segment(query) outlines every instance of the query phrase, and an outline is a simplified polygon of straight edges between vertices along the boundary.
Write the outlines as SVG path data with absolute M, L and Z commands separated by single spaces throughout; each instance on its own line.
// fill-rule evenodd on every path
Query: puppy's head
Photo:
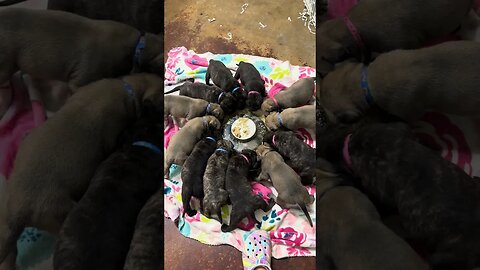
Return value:
M 263 139 L 263 143 L 268 143 L 266 144 L 272 145 L 272 141 L 273 137 L 276 133 L 272 131 L 269 132 L 268 132 L 264 135 Z
M 255 150 L 257 154 L 259 159 L 261 160 L 268 152 L 272 151 L 272 149 L 268 144 L 264 143 L 265 144 L 260 144 Z
M 211 115 L 215 117 L 220 120 L 223 120 L 224 116 L 224 112 L 220 105 L 215 103 L 210 103 L 210 108 L 207 112 L 208 115 Z
M 210 134 L 216 134 L 221 127 L 221 123 L 220 122 L 216 117 L 212 116 L 205 116 L 204 115 L 203 120 L 206 125 L 206 129 L 207 133 L 210 132 L 212 133 Z
M 358 67 L 359 63 L 346 62 L 338 66 L 324 78 L 320 80 L 320 86 L 317 90 L 317 94 L 326 114 L 331 122 L 353 123 L 360 119 L 363 109 L 368 106 L 365 102 L 365 95 L 360 85 L 356 85 L 348 80 L 352 78 L 352 74 L 358 73 L 358 78 L 362 74 L 355 69 Z
M 256 91 L 249 91 L 248 94 L 246 102 L 246 105 L 250 110 L 255 111 L 261 108 L 261 107 L 263 100 L 263 95 L 260 93 Z
M 217 147 L 220 148 L 220 147 L 226 149 L 224 150 L 230 151 L 232 150 L 234 146 L 232 142 L 230 140 L 222 139 L 217 142 Z
M 330 20 L 320 24 L 316 35 L 317 43 L 317 71 L 323 76 L 324 76 L 334 69 L 335 64 L 341 62 L 353 54 L 358 52 L 349 32 L 341 18 L 336 19 Z
M 237 110 L 241 110 L 245 108 L 247 96 L 247 91 L 239 86 L 237 88 L 236 86 L 232 92 L 233 97 L 237 100 Z
M 280 129 L 280 124 L 278 120 L 278 118 L 280 114 L 279 112 L 271 112 L 266 118 L 265 123 L 268 129 L 274 131 L 276 131 L 279 127 Z
M 220 101 L 220 105 L 223 110 L 226 114 L 229 114 L 234 113 L 237 107 L 237 99 L 230 93 L 225 93 L 221 99 Z
M 271 113 L 269 112 L 275 111 L 279 109 L 277 105 L 275 104 L 273 100 L 269 98 L 264 101 L 261 106 L 262 111 L 266 113 Z
M 259 162 L 258 157 L 255 151 L 249 149 L 245 149 L 241 151 L 241 154 L 248 158 L 250 167 L 250 170 L 255 170 L 259 168 Z
M 140 66 L 142 70 L 147 72 L 156 74 L 163 77 L 164 75 L 164 53 L 163 48 L 164 40 L 161 34 L 157 35 L 150 33 L 145 33 L 145 48 L 143 53 L 140 59 Z

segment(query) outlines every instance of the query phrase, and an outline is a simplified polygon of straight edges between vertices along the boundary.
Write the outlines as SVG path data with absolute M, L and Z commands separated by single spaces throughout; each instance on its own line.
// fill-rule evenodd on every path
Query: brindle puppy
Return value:
M 138 216 L 135 231 L 125 263 L 124 270 L 159 270 L 163 265 L 164 253 L 162 248 L 164 244 L 164 228 L 163 224 L 164 220 L 164 214 L 163 210 L 164 204 L 164 193 L 163 188 L 152 196 L 142 209 Z
M 219 87 L 226 92 L 232 92 L 235 88 L 240 87 L 239 83 L 233 76 L 231 72 L 223 63 L 223 62 L 211 59 L 209 62 L 209 65 L 206 72 L 206 76 L 205 80 L 207 85 L 210 85 L 210 78 L 214 84 Z
M 217 148 L 214 154 L 209 158 L 203 179 L 203 185 L 205 197 L 203 198 L 204 215 L 210 218 L 212 214 L 216 214 L 219 219 L 220 223 L 223 223 L 221 212 L 221 207 L 227 203 L 228 199 L 228 193 L 225 189 L 225 181 L 229 158 L 233 150 L 233 143 L 227 140 L 220 140 L 217 144 Z
M 247 107 L 251 110 L 256 110 L 260 109 L 264 97 L 266 96 L 265 83 L 257 69 L 252 64 L 242 61 L 238 64 L 238 68 L 234 76 L 235 79 L 239 79 L 244 86 L 244 88 L 248 95 L 246 103 Z
M 434 269 L 472 269 L 480 266 L 480 251 L 477 247 L 480 237 L 480 184 L 470 177 L 464 171 L 417 142 L 410 133 L 405 124 L 366 124 L 354 130 L 350 127 L 332 126 L 317 136 L 317 149 L 322 157 L 334 164 L 345 173 L 356 174 L 355 182 L 363 188 L 373 201 L 377 201 L 380 205 L 398 211 L 404 228 L 410 237 L 422 241 L 433 254 L 429 259 Z
M 315 149 L 306 144 L 296 136 L 294 132 L 288 131 L 277 131 L 275 132 L 271 132 L 266 134 L 263 141 L 270 145 L 283 156 L 288 159 L 287 162 L 290 166 L 298 172 L 302 179 L 302 184 L 306 185 L 310 185 L 314 183 L 315 169 Z
M 226 190 L 228 191 L 230 200 L 232 204 L 232 211 L 230 217 L 230 221 L 229 225 L 223 224 L 221 228 L 222 232 L 229 232 L 237 228 L 238 225 L 242 219 L 248 216 L 254 216 L 254 212 L 258 209 L 261 209 L 266 212 L 273 206 L 274 202 L 272 199 L 268 205 L 260 196 L 252 194 L 252 189 L 249 181 L 247 177 L 249 173 L 250 169 L 257 167 L 258 163 L 256 152 L 248 149 L 242 151 L 242 152 L 234 155 L 229 162 L 226 175 Z
M 197 211 L 192 209 L 190 205 L 191 196 L 193 196 L 200 200 L 201 210 L 203 210 L 203 201 L 204 195 L 203 182 L 203 178 L 209 158 L 215 150 L 216 146 L 216 139 L 209 136 L 204 138 L 197 143 L 193 149 L 190 155 L 186 160 L 182 168 L 181 175 L 182 183 L 182 199 L 184 206 L 184 212 L 189 216 L 194 216 Z
M 183 84 L 165 93 L 165 94 L 169 94 L 178 91 L 180 95 L 187 96 L 192 98 L 196 98 L 203 99 L 209 102 L 219 104 L 223 110 L 227 114 L 231 114 L 236 110 L 237 106 L 237 100 L 231 93 L 227 93 L 223 91 L 219 88 L 215 86 L 211 86 L 201 83 L 193 83 L 188 81 Z
M 161 149 L 163 128 L 161 115 L 147 112 L 137 122 L 133 128 L 131 139 L 126 142 L 123 147 L 114 153 L 99 166 L 86 193 L 69 214 L 64 223 L 60 232 L 54 255 L 54 269 L 70 270 L 99 269 L 97 270 L 122 269 L 134 229 L 136 217 L 145 203 L 160 187 L 160 179 L 162 171 L 159 165 L 164 157 Z

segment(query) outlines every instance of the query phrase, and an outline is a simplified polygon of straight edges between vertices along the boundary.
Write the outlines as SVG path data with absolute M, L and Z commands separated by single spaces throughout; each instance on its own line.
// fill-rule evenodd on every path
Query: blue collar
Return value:
M 140 107 L 139 102 L 134 90 L 133 86 L 123 80 L 122 79 L 123 85 L 123 87 L 125 91 L 130 98 L 130 99 L 134 101 L 136 114 L 137 118 L 140 116 Z
M 141 36 L 140 36 L 136 46 L 135 51 L 133 62 L 134 62 L 134 67 L 137 66 L 137 67 L 140 66 L 141 62 L 140 59 L 143 52 L 146 46 L 146 41 L 144 33 L 142 33 Z
M 221 99 L 224 94 L 225 96 L 225 92 L 222 91 L 218 97 L 218 101 L 217 99 L 218 104 L 220 104 Z
M 368 66 L 363 65 L 362 67 L 361 80 L 361 87 L 365 92 L 365 98 L 368 105 L 373 106 L 374 104 L 373 96 L 372 96 L 368 81 Z
M 205 138 L 208 139 L 214 142 L 217 142 L 215 141 L 217 140 L 212 137 L 209 136 Z
M 160 155 L 162 154 L 162 150 L 161 150 L 155 145 L 151 143 L 144 141 L 138 141 L 131 144 L 134 146 L 139 146 L 147 148 Z
M 211 111 L 211 103 L 208 103 L 207 107 L 206 108 L 206 114 L 209 114 Z
M 215 151 L 215 152 L 219 151 L 220 152 L 224 152 L 226 154 L 230 153 L 225 149 L 220 147 L 221 148 L 217 148 Z
M 283 122 L 281 117 L 279 112 L 277 118 L 280 124 L 280 126 L 283 126 Z
M 233 95 L 237 90 L 241 89 L 241 87 L 236 87 L 232 92 Z

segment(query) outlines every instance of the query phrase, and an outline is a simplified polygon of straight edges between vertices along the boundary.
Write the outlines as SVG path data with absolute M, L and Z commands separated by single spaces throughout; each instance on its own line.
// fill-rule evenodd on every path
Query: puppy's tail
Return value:
M 178 86 L 169 91 L 168 91 L 163 94 L 168 94 L 176 92 L 181 90 L 182 86 L 185 84 L 195 83 L 194 82 L 195 78 L 189 78 L 187 79 L 186 79 L 184 84 Z
M 303 202 L 298 204 L 299 206 L 306 216 L 308 220 L 311 227 L 313 227 L 313 223 L 310 216 L 305 204 L 305 202 L 304 204 Z
M 5 1 L 0 1 L 0 6 L 8 6 L 23 2 L 27 1 L 25 0 L 3 0 Z

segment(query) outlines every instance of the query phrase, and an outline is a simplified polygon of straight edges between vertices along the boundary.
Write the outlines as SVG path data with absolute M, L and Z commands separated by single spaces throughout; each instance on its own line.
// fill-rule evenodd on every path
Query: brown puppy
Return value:
M 9 40 L 0 44 L 0 85 L 9 80 L 12 74 L 19 70 L 31 75 L 32 77 L 47 80 L 58 80 L 68 82 L 73 90 L 90 82 L 104 78 L 119 76 L 126 74 L 135 68 L 153 72 L 160 69 L 163 65 L 163 41 L 160 37 L 148 33 L 141 39 L 141 33 L 134 28 L 119 22 L 92 20 L 68 12 L 14 8 L 9 8 L 0 11 L 0 40 Z M 143 42 L 144 49 L 140 48 Z
M 320 100 L 326 111 L 332 116 L 343 122 L 351 122 L 358 119 L 369 106 L 375 104 L 387 112 L 405 120 L 412 120 L 417 118 L 427 111 L 431 111 L 470 116 L 477 116 L 480 112 L 480 78 L 477 74 L 480 69 L 480 43 L 468 41 L 456 41 L 445 43 L 432 47 L 416 50 L 399 50 L 381 55 L 367 68 L 358 63 L 345 63 L 330 73 L 321 81 L 320 94 Z
M 397 49 L 415 49 L 432 39 L 442 37 L 456 30 L 460 25 L 472 6 L 472 0 L 428 0 L 420 2 L 416 0 L 405 0 L 392 3 L 388 0 L 373 0 L 369 1 L 360 1 L 348 14 L 349 21 L 345 22 L 343 18 L 337 18 L 320 24 L 317 34 L 317 60 L 320 74 L 324 75 L 333 69 L 334 65 L 350 56 L 356 56 L 359 60 L 363 50 L 364 59 L 368 61 L 370 52 L 385 52 Z M 352 24 L 350 32 L 347 26 Z
M 163 92 L 163 80 L 156 75 L 139 74 L 118 79 L 105 79 L 82 87 L 56 115 L 34 130 L 25 138 L 19 148 L 13 171 L 6 188 L 6 194 L 1 194 L 0 197 L 8 196 L 0 211 L 0 264 L 9 254 L 14 261 L 16 250 L 16 240 L 26 226 L 31 226 L 57 234 L 65 218 L 75 204 L 83 196 L 98 165 L 114 150 L 120 133 L 137 118 L 140 108 L 139 104 L 157 92 Z M 154 105 L 161 106 L 164 104 L 159 102 Z
M 225 180 L 229 159 L 233 150 L 233 143 L 228 140 L 219 140 L 214 154 L 209 157 L 203 179 L 204 197 L 203 201 L 204 215 L 210 218 L 212 214 L 216 214 L 220 222 L 223 223 L 221 212 L 221 207 L 227 203 L 228 199 L 228 193 L 225 189 Z
M 392 270 L 428 270 L 427 266 L 406 242 L 384 225 L 375 207 L 364 194 L 352 187 L 331 185 L 330 182 L 343 182 L 338 178 L 331 178 L 318 181 L 318 185 L 326 187 L 317 189 L 317 223 L 319 243 L 318 250 L 336 267 L 332 269 L 355 270 L 369 270 L 373 269 Z
M 166 95 L 164 98 L 164 116 L 170 115 L 174 117 L 185 118 L 188 120 L 206 115 L 214 115 L 217 119 L 222 120 L 224 116 L 224 113 L 219 104 L 214 103 L 210 103 L 202 99 L 191 98 L 186 96 L 176 95 Z
M 278 93 L 272 98 L 267 99 L 262 103 L 261 107 L 262 111 L 267 113 L 281 109 L 299 107 L 305 105 L 312 99 L 314 92 L 315 87 L 314 78 L 303 78 L 293 84 L 289 87 L 283 90 Z
M 239 82 L 234 77 L 229 69 L 222 62 L 217 60 L 211 59 L 206 72 L 206 76 L 205 80 L 207 85 L 210 85 L 210 78 L 214 84 L 219 87 L 226 92 L 232 92 L 235 88 L 240 87 Z
M 257 147 L 256 151 L 261 161 L 261 172 L 258 178 L 261 180 L 271 179 L 274 186 L 278 193 L 276 201 L 282 208 L 289 208 L 289 205 L 298 205 L 304 213 L 313 228 L 313 224 L 311 218 L 306 207 L 307 204 L 312 204 L 314 201 L 314 197 L 310 195 L 306 189 L 301 183 L 300 176 L 290 167 L 285 162 L 281 155 L 273 150 L 270 146 L 263 144 Z
M 219 120 L 213 116 L 204 116 L 195 118 L 187 122 L 183 128 L 181 129 L 172 137 L 167 150 L 164 165 L 164 174 L 167 179 L 169 176 L 169 169 L 172 164 L 183 165 L 189 155 L 198 141 L 208 132 L 215 132 L 221 128 L 221 124 Z
M 292 130 L 296 130 L 300 128 L 315 129 L 316 121 L 315 117 L 316 115 L 316 105 L 307 105 L 302 107 L 294 108 L 288 108 L 284 110 L 280 113 L 278 112 L 274 112 L 267 116 L 265 121 L 266 125 L 269 129 L 274 131 L 282 127 Z
M 164 244 L 164 228 L 163 224 L 164 220 L 164 214 L 163 210 L 164 202 L 164 193 L 163 189 L 161 189 L 152 196 L 142 209 L 138 216 L 135 231 L 125 263 L 124 270 L 136 270 L 140 269 L 145 270 L 159 270 L 163 264 L 164 253 L 162 248 Z

